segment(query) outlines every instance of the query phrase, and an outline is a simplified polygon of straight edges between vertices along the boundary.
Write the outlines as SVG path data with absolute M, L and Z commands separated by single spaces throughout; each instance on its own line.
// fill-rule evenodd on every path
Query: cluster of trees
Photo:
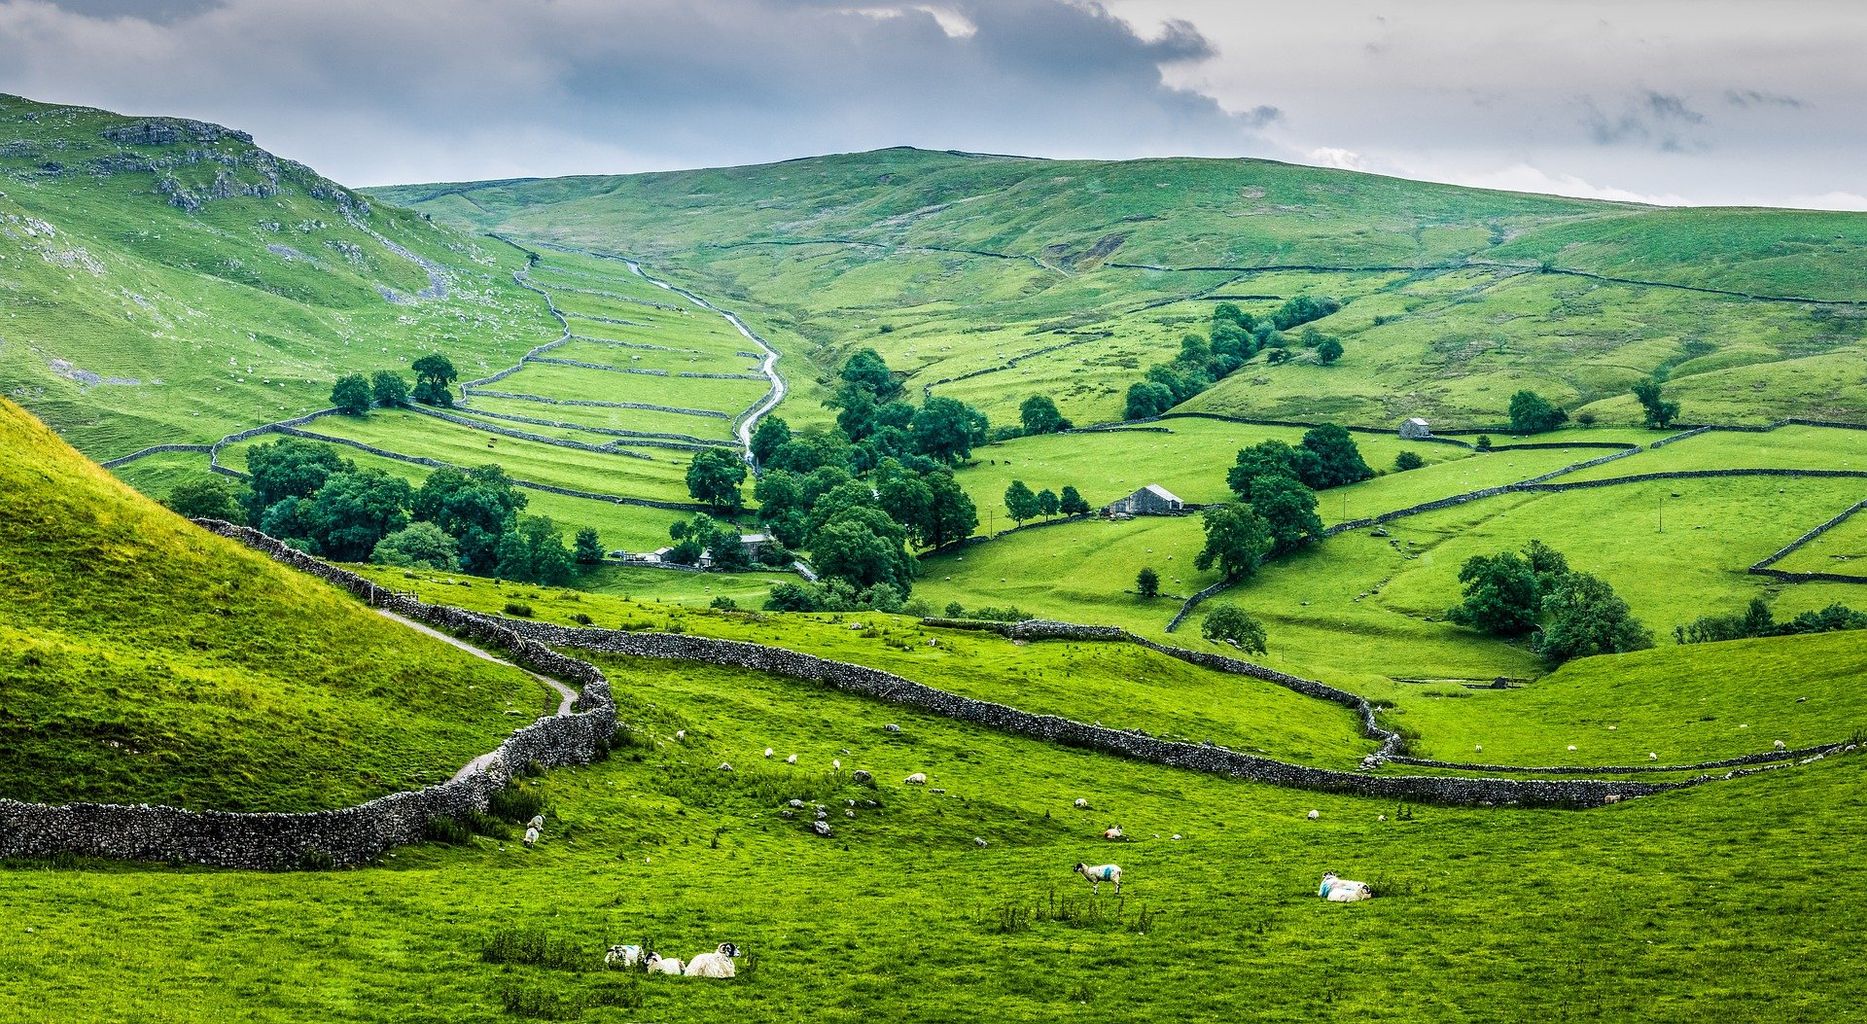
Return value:
M 1300 296 L 1290 299 L 1268 317 L 1261 319 L 1231 303 L 1220 303 L 1214 308 L 1208 338 L 1191 332 L 1182 338 L 1180 351 L 1173 361 L 1148 367 L 1144 379 L 1131 385 L 1127 393 L 1124 414 L 1129 420 L 1155 417 L 1196 395 L 1244 365 L 1261 351 L 1272 350 L 1267 360 L 1277 362 L 1288 356 L 1289 342 L 1284 332 L 1337 311 L 1341 303 L 1326 297 Z M 1317 349 L 1319 360 L 1328 364 L 1343 354 L 1340 342 L 1308 327 L 1302 336 L 1303 344 Z
M 906 400 L 904 387 L 874 349 L 863 349 L 847 359 L 839 373 L 840 384 L 826 405 L 838 411 L 836 423 L 842 439 L 859 450 L 853 463 L 861 468 L 873 467 L 885 459 L 919 455 L 953 467 L 970 457 L 973 447 L 986 443 L 989 423 L 985 415 L 966 403 L 949 397 L 931 397 L 917 408 Z M 783 468 L 787 454 L 779 443 L 771 456 Z
M 1203 512 L 1206 543 L 1194 562 L 1201 571 L 1217 566 L 1227 580 L 1248 578 L 1266 558 L 1296 550 L 1320 536 L 1323 528 L 1317 510 L 1316 491 L 1368 479 L 1374 475 L 1346 428 L 1327 423 L 1308 430 L 1297 447 L 1271 439 L 1240 450 L 1226 480 L 1239 501 L 1213 506 Z
M 411 368 L 416 374 L 416 384 L 412 392 L 406 377 L 394 371 L 383 370 L 367 376 L 361 373 L 346 374 L 334 383 L 330 396 L 331 404 L 341 412 L 352 415 L 365 415 L 373 405 L 390 408 L 406 405 L 412 399 L 428 404 L 451 407 L 453 403 L 450 385 L 458 377 L 452 364 L 441 354 L 430 354 L 414 361 Z
M 1446 613 L 1451 621 L 1506 638 L 1530 637 L 1532 650 L 1557 665 L 1573 658 L 1651 648 L 1653 635 L 1635 619 L 1627 605 L 1606 582 L 1590 574 L 1570 569 L 1564 555 L 1534 539 L 1522 551 L 1472 557 L 1465 562 L 1459 574 L 1464 600 Z
M 1233 604 L 1222 604 L 1213 609 L 1204 619 L 1201 629 L 1202 635 L 1210 642 L 1230 645 L 1249 653 L 1262 654 L 1267 652 L 1267 634 L 1261 623 Z
M 167 504 L 182 515 L 243 521 L 297 548 L 337 561 L 374 561 L 380 564 L 432 568 L 549 584 L 566 582 L 574 561 L 591 564 L 602 561 L 603 550 L 595 530 L 585 529 L 577 535 L 575 553 L 566 548 L 555 525 L 548 518 L 520 515 L 528 500 L 496 464 L 463 471 L 449 467 L 433 471 L 419 489 L 376 468 L 359 468 L 327 446 L 293 438 L 254 446 L 248 453 L 249 487 L 238 491 L 216 478 L 186 482 L 172 491 Z
M 1777 623 L 1763 598 L 1753 598 L 1745 613 L 1725 616 L 1702 616 L 1689 624 L 1675 627 L 1674 636 L 1677 643 L 1690 644 L 1752 638 L 1785 636 L 1848 630 L 1867 629 L 1867 613 L 1859 612 L 1839 603 L 1834 603 L 1818 611 L 1803 612 L 1787 622 Z
M 1681 408 L 1677 402 L 1664 400 L 1661 391 L 1661 383 L 1656 377 L 1636 383 L 1631 390 L 1643 408 L 1645 425 L 1653 429 L 1664 429 L 1670 426 L 1678 417 Z
M 1034 492 L 1021 480 L 1014 480 L 1007 489 L 1004 496 L 1005 506 L 1011 518 L 1019 525 L 1028 520 L 1041 517 L 1047 520 L 1059 514 L 1070 516 L 1085 514 L 1090 511 L 1090 506 L 1073 485 L 1064 485 L 1060 494 L 1048 488 Z
M 1512 396 L 1508 409 L 1511 431 L 1520 434 L 1535 434 L 1557 429 L 1569 420 L 1568 413 L 1530 389 L 1519 391 Z M 1679 403 L 1663 399 L 1660 379 L 1652 378 L 1635 383 L 1631 391 L 1642 407 L 1646 426 L 1653 429 L 1664 429 L 1672 425 L 1680 413 Z M 1577 420 L 1585 425 L 1594 423 L 1593 413 L 1583 412 Z
M 1054 402 L 1050 397 L 1042 395 L 1032 395 L 1020 405 L 1021 436 L 1034 436 L 1071 430 L 1074 423 L 1061 415 Z

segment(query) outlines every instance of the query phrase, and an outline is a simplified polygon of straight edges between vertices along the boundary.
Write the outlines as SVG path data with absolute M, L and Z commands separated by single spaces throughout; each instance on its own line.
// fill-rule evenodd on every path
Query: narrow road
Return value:
M 481 648 L 443 632 L 385 609 L 375 608 L 377 613 L 406 627 L 450 645 L 481 659 L 519 669 L 553 690 L 560 696 L 560 702 L 555 715 L 564 716 L 571 714 L 573 705 L 578 696 L 577 692 L 567 685 L 555 679 L 524 669 Z M 457 780 L 481 768 L 495 756 L 493 751 L 476 757 L 457 772 L 453 778 Z

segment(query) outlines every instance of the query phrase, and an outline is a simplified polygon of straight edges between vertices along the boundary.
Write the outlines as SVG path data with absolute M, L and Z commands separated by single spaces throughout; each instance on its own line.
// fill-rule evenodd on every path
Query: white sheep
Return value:
M 927 782 L 927 777 L 925 773 L 920 772 L 916 772 L 907 777 L 904 782 L 908 785 L 924 786 Z
M 1075 798 L 1073 805 L 1078 810 L 1088 809 L 1089 803 L 1086 798 Z
M 530 827 L 525 832 L 523 841 L 525 846 L 529 848 L 535 845 L 539 838 L 540 834 L 540 830 L 535 827 Z
M 786 764 L 793 765 L 797 763 L 797 754 L 793 754 L 784 759 Z
M 612 966 L 619 964 L 625 968 L 634 968 L 639 964 L 643 963 L 643 952 L 641 947 L 637 945 L 613 945 L 608 948 L 605 957 L 605 964 Z
M 1092 866 L 1079 862 L 1072 870 L 1092 883 L 1092 892 L 1099 895 L 1099 885 L 1105 881 L 1113 883 L 1115 894 L 1120 895 L 1122 872 L 1119 866 L 1112 864 Z
M 1658 756 L 1656 752 L 1650 752 L 1648 756 L 1650 761 L 1658 761 Z
M 732 767 L 729 762 L 722 762 L 718 769 L 719 771 L 726 772 L 731 772 L 735 770 Z
M 1577 750 L 1577 746 L 1573 744 L 1567 746 L 1567 750 L 1570 752 L 1574 752 Z
M 541 829 L 545 826 L 545 821 L 541 813 L 532 817 L 527 823 L 527 827 L 533 829 Z
M 1331 871 L 1323 876 L 1318 893 L 1319 897 L 1332 902 L 1353 902 L 1372 898 L 1373 894 L 1368 885 L 1362 882 L 1340 879 Z
M 1125 838 L 1125 834 L 1119 825 L 1114 825 L 1107 828 L 1103 834 L 1103 837 L 1108 840 L 1117 841 Z
M 832 760 L 833 770 L 836 771 L 840 771 L 842 767 L 842 763 L 839 757 Z
M 677 740 L 684 741 L 686 737 L 686 730 L 682 729 L 675 732 L 675 737 Z
M 1774 749 L 1778 751 L 1782 751 L 1786 750 L 1786 745 L 1784 741 L 1780 740 L 1775 740 L 1773 743 Z
M 678 958 L 663 958 L 657 953 L 650 952 L 647 956 L 645 963 L 648 973 L 659 973 L 668 975 L 681 976 L 684 972 L 685 963 Z
M 771 759 L 774 755 L 774 748 L 768 747 L 764 748 L 763 755 L 765 759 Z
M 740 955 L 736 946 L 729 942 L 719 944 L 714 952 L 698 954 L 689 960 L 683 973 L 691 977 L 732 978 L 737 973 L 732 959 Z
M 1307 813 L 1306 818 L 1313 821 L 1320 819 L 1320 811 L 1316 809 L 1312 809 Z

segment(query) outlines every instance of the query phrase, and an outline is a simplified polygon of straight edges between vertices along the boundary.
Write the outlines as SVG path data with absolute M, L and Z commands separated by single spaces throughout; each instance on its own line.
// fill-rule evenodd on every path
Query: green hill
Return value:
M 538 297 L 517 287 L 510 274 L 524 259 L 510 247 L 436 227 L 419 215 L 372 201 L 302 166 L 259 149 L 238 130 L 173 118 L 136 118 L 0 95 L 0 342 L 0 393 L 33 410 L 79 448 L 102 461 L 157 443 L 204 443 L 236 430 L 325 408 L 333 379 L 347 372 L 406 368 L 414 356 L 445 351 L 467 378 L 502 367 L 559 331 Z
M 1334 417 L 1372 425 L 1419 413 L 1450 427 L 1500 424 L 1511 393 L 1529 386 L 1574 412 L 1595 411 L 1605 422 L 1637 422 L 1628 386 L 1658 372 L 1695 420 L 1754 421 L 1795 414 L 1867 420 L 1867 393 L 1850 369 L 1867 347 L 1866 215 L 1799 211 L 1657 208 L 1480 190 L 1254 160 L 1051 161 L 897 149 L 715 170 L 387 188 L 375 194 L 447 220 L 547 244 L 644 256 L 675 278 L 733 302 L 819 374 L 859 346 L 874 346 L 915 384 L 974 403 L 1005 424 L 1029 393 L 1049 393 L 1077 423 L 1120 418 L 1125 390 L 1149 364 L 1170 359 L 1185 331 L 1202 331 L 1217 300 L 1264 315 L 1289 296 L 1327 293 L 1348 304 L 1314 326 L 1344 342 L 1346 357 L 1323 367 L 1304 349 L 1282 366 L 1257 359 L 1187 405 L 1205 411 L 1299 419 Z M 782 414 L 809 419 L 810 381 Z
M 292 810 L 330 807 L 443 780 L 556 702 L 528 676 L 421 637 L 369 611 L 349 597 L 193 526 L 132 491 L 78 454 L 12 402 L 0 402 L 0 537 L 0 797 L 31 801 L 157 802 L 194 808 Z

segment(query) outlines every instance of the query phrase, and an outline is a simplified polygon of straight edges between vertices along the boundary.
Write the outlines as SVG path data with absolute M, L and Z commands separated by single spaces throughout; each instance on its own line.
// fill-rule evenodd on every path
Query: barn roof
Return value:
M 1183 503 L 1183 501 L 1176 495 L 1157 484 L 1148 484 L 1140 491 L 1148 492 L 1164 500 Z M 1142 492 L 1137 491 L 1137 495 Z

